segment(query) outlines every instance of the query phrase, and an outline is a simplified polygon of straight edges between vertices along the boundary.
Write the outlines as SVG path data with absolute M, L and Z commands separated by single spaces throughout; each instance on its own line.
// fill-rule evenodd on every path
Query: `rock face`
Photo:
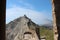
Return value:
M 53 26 L 54 36 L 54 40 L 60 40 L 60 0 L 52 0 L 52 6 L 53 10 L 52 8 L 53 20 Z
M 6 40 L 39 40 L 40 37 L 39 32 L 39 26 L 33 22 L 31 21 L 32 20 L 27 17 L 26 16 L 25 14 L 24 16 L 16 19 L 12 21 L 6 25 Z

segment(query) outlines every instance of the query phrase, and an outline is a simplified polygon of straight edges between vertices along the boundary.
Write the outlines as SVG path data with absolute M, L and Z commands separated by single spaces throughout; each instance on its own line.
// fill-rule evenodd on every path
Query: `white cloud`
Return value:
M 33 19 L 31 20 L 38 24 L 42 24 L 45 18 L 46 20 L 47 18 L 47 16 L 43 13 L 45 12 L 40 12 L 28 9 L 26 9 L 19 7 L 16 6 L 8 9 L 6 9 L 6 23 L 7 23 L 19 17 L 24 15 L 25 14 L 31 19 Z

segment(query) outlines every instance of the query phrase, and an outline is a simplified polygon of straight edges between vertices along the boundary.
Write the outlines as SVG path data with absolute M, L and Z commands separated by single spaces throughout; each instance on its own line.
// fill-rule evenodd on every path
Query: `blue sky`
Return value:
M 49 21 L 45 21 L 47 20 L 52 20 L 52 7 L 51 3 L 52 5 L 51 0 L 6 0 L 6 23 L 8 23 L 13 20 L 19 17 L 24 15 L 25 14 L 31 19 L 33 19 L 31 20 L 38 24 L 43 24 Z

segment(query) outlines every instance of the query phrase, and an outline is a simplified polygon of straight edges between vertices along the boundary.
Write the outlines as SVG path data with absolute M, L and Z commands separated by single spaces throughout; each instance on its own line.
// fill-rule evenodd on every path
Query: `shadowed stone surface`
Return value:
M 54 40 L 60 40 L 60 0 L 52 0 L 52 4 L 53 10 L 52 9 L 53 13 L 52 12 L 53 16 L 53 22 L 54 20 L 53 25 L 54 36 Z

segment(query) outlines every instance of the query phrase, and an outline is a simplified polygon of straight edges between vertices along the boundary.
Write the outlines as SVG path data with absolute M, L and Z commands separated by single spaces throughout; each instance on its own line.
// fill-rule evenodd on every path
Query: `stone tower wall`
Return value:
M 60 0 L 52 0 L 52 8 L 53 20 L 53 26 L 54 36 L 54 40 L 60 40 Z

